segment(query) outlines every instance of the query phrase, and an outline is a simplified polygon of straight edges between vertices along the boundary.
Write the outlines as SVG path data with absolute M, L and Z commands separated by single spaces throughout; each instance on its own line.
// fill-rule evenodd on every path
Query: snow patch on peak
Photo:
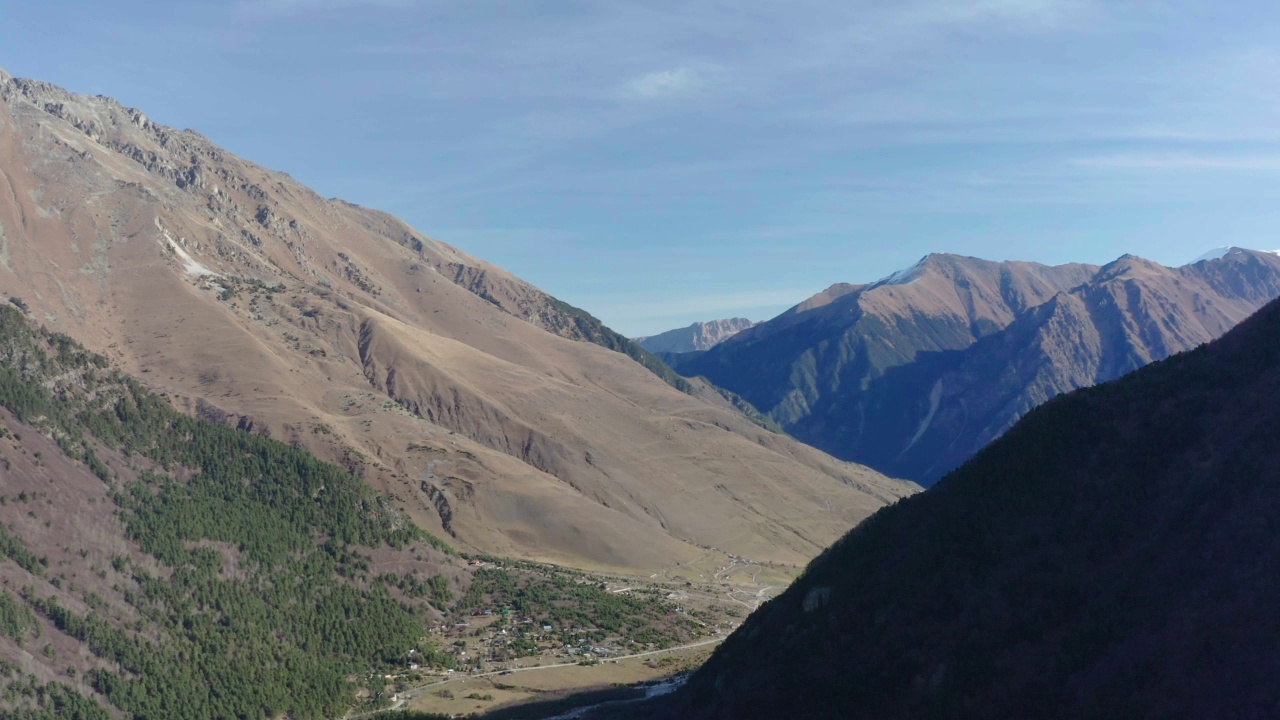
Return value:
M 913 283 L 919 278 L 926 263 L 935 254 L 931 253 L 922 258 L 910 267 L 896 271 L 872 284 L 871 287 L 877 287 L 885 285 L 905 285 Z
M 1187 265 L 1195 264 L 1199 262 L 1215 260 L 1245 252 L 1245 250 L 1241 248 L 1233 246 L 1216 248 L 1205 253 L 1188 263 Z M 1257 252 L 1280 255 L 1280 250 L 1258 250 Z
M 1229 247 L 1218 247 L 1210 250 L 1190 261 L 1188 265 L 1204 261 L 1219 259 L 1226 256 L 1233 248 Z

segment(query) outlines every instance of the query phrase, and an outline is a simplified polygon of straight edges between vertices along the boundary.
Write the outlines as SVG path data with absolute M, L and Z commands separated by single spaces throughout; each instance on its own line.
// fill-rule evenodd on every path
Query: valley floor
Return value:
M 679 647 L 637 654 L 586 666 L 575 663 L 560 663 L 484 673 L 473 676 L 461 675 L 409 690 L 401 694 L 393 708 L 453 715 L 483 714 L 535 702 L 541 704 L 557 701 L 566 701 L 589 691 L 611 689 L 648 683 L 690 670 L 701 664 L 722 640 L 721 636 Z
M 645 576 L 600 576 L 601 582 L 614 594 L 657 585 L 667 590 L 667 600 L 702 627 L 701 636 L 675 647 L 615 653 L 602 646 L 597 653 L 580 648 L 549 647 L 534 655 L 498 662 L 486 657 L 495 640 L 502 640 L 497 616 L 460 617 L 466 628 L 442 629 L 442 644 L 455 643 L 450 649 L 462 658 L 484 658 L 483 672 L 413 672 L 391 678 L 391 709 L 464 716 L 497 714 L 501 717 L 523 717 L 521 707 L 528 705 L 532 716 L 546 716 L 586 704 L 592 705 L 619 697 L 639 697 L 642 691 L 629 689 L 684 673 L 699 666 L 750 612 L 785 588 L 794 577 L 795 568 L 760 564 L 710 548 L 701 558 Z M 371 713 L 352 714 L 345 720 L 372 717 Z

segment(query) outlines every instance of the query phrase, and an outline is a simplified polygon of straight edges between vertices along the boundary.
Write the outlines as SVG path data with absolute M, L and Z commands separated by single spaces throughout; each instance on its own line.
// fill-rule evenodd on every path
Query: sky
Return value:
M 0 2 L 0 68 L 81 92 L 109 95 L 167 125 L 195 129 L 234 153 L 294 176 L 320 193 L 392 212 L 426 234 L 511 271 L 633 336 L 720 317 L 766 319 L 835 282 L 870 282 L 933 252 L 1046 262 L 1106 262 L 1127 252 L 1177 266 L 1216 246 L 1280 248 L 1280 4 L 1258 0 L 894 0 L 683 0 L 679 2 L 426 0 L 220 0 Z

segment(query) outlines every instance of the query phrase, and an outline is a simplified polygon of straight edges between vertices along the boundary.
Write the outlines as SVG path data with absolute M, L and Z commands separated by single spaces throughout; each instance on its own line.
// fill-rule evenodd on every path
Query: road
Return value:
M 750 604 L 734 597 L 735 593 L 745 593 L 750 591 L 740 590 L 731 590 L 726 592 L 727 598 L 732 601 L 743 605 L 747 607 L 753 612 L 759 608 L 762 603 L 769 599 L 765 597 L 765 593 L 775 588 L 772 586 L 765 586 L 756 592 L 753 597 L 754 603 Z

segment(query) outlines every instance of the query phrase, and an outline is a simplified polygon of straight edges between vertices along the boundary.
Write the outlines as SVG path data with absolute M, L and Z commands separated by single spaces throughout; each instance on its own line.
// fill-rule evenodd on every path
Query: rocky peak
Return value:
M 651 352 L 687 352 L 707 350 L 756 324 L 747 318 L 739 318 L 721 319 L 705 322 L 695 322 L 687 327 L 672 330 L 653 336 L 636 338 L 636 342 Z
M 1170 268 L 1132 254 L 1126 254 L 1101 267 L 1093 279 L 1094 283 L 1102 283 L 1124 277 L 1139 275 L 1170 275 L 1174 273 Z

